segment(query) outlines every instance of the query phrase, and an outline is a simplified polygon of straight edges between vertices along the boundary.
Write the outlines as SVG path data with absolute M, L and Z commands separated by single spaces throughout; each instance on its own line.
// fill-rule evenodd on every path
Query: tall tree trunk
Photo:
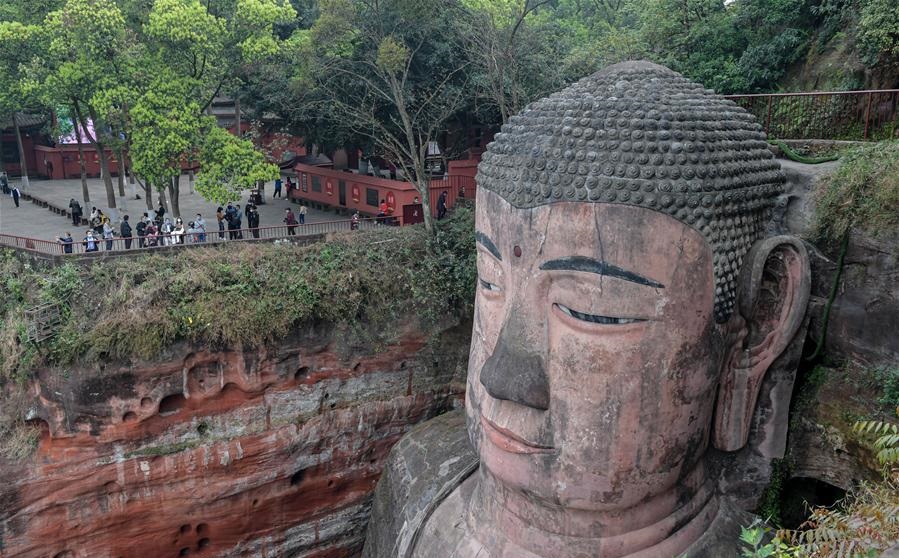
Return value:
M 119 146 L 116 153 L 118 161 L 117 160 L 118 185 L 119 193 L 120 197 L 124 198 L 126 196 L 124 188 L 124 182 L 125 166 L 123 156 L 123 149 Z
M 72 118 L 72 122 L 74 127 L 79 157 L 80 176 L 82 188 L 83 198 L 85 204 L 90 204 L 90 196 L 87 182 L 85 158 L 80 128 L 78 123 L 75 118 Z
M 18 117 L 18 113 L 13 113 L 13 119 L 21 169 L 21 183 L 23 188 L 27 188 L 29 184 L 27 165 L 21 134 L 21 130 L 19 126 Z
M 236 123 L 235 134 L 238 138 L 242 136 L 241 131 L 241 121 L 240 106 L 240 102 L 239 97 L 235 96 L 235 121 Z
M 169 185 L 169 189 L 171 206 L 170 210 L 175 218 L 180 218 L 179 196 L 180 184 L 180 172 L 172 178 Z
M 106 151 L 105 145 L 101 142 L 94 142 L 94 147 L 98 154 L 101 170 L 101 172 L 107 195 L 107 204 L 110 210 L 117 209 L 115 191 L 110 172 L 109 160 Z
M 165 186 L 163 186 L 158 189 L 159 199 L 159 204 L 163 206 L 166 210 L 167 214 L 171 215 L 172 213 L 170 204 L 167 202 L 165 192 Z

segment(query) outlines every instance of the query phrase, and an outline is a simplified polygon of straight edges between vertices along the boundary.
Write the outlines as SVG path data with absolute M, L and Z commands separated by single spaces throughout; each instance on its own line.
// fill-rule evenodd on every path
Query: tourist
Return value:
M 193 225 L 197 232 L 196 241 L 201 243 L 206 241 L 206 224 L 200 213 L 197 213 Z
M 225 211 L 224 217 L 227 223 L 227 227 L 229 232 L 229 239 L 234 241 L 237 237 L 237 232 L 236 232 L 238 220 L 238 212 L 230 202 Z
M 94 235 L 93 229 L 89 229 L 86 231 L 86 235 L 82 242 L 85 252 L 95 252 L 99 250 L 99 246 L 98 239 Z
M 69 254 L 73 253 L 73 239 L 70 233 L 66 232 L 64 237 L 58 237 L 57 241 L 63 245 L 63 249 L 64 253 Z
M 158 246 L 158 229 L 153 221 L 148 220 L 146 228 L 146 247 L 153 247 Z
M 259 214 L 256 205 L 251 203 L 252 204 L 248 204 L 245 212 L 248 222 L 248 226 L 251 230 L 253 237 L 259 239 Z
M 71 211 L 71 215 L 73 223 L 76 226 L 80 225 L 81 218 L 83 211 L 81 205 L 73 198 L 70 199 L 69 207 Z
M 185 233 L 185 228 L 183 222 L 181 218 L 177 218 L 174 226 L 172 232 L 173 237 L 172 244 L 183 244 L 184 240 L 183 236 Z
M 120 229 L 120 234 L 124 241 L 125 249 L 130 249 L 132 244 L 132 228 L 129 222 L 129 216 L 125 215 L 121 224 Z
M 279 177 L 275 180 L 274 185 L 274 191 L 272 196 L 273 200 L 276 197 L 280 198 L 282 193 L 282 181 L 280 177 Z
M 186 230 L 186 238 L 185 243 L 198 243 L 199 232 L 195 225 L 195 221 L 190 221 Z
M 159 229 L 159 232 L 163 237 L 161 245 L 169 246 L 173 244 L 173 238 L 171 235 L 174 227 L 170 218 L 165 218 L 162 225 Z
M 243 239 L 242 230 L 242 215 L 240 209 L 240 205 L 236 203 L 234 217 L 235 221 L 235 235 L 236 239 Z
M 4 195 L 10 195 L 9 181 L 7 173 L 4 171 L 0 173 L 0 186 Z
M 361 218 L 360 215 L 359 210 L 355 211 L 351 219 L 351 230 L 358 230 L 359 228 Z
M 145 239 L 147 226 L 149 221 L 148 214 L 144 212 L 136 227 L 136 231 L 138 238 L 139 248 L 143 248 L 147 245 Z
M 225 214 L 223 209 L 220 205 L 216 211 L 216 218 L 218 226 L 219 233 L 218 234 L 220 240 L 223 240 L 225 236 L 224 234 L 225 226 Z
M 156 211 L 155 219 L 157 223 L 157 227 L 161 229 L 164 222 L 164 217 L 166 210 L 160 197 L 159 206 Z
M 378 219 L 377 220 L 378 224 L 383 224 L 386 218 L 388 207 L 385 199 L 381 199 L 377 215 Z
M 20 192 L 18 187 L 14 185 L 11 189 L 11 196 L 13 199 L 14 203 L 16 207 L 19 207 Z
M 105 248 L 107 251 L 112 250 L 113 247 L 114 231 L 111 226 L 108 218 L 103 224 L 102 236 L 106 242 Z
M 296 235 L 295 230 L 297 225 L 297 221 L 295 216 L 291 209 L 289 208 L 285 209 L 286 216 L 282 221 L 287 225 L 288 235 Z
M 304 203 L 301 202 L 298 212 L 299 224 L 305 224 L 305 219 L 307 212 L 307 208 Z
M 438 199 L 438 214 L 437 216 L 438 220 L 442 219 L 446 216 L 447 210 L 447 192 L 445 189 L 440 195 Z
M 285 196 L 288 201 L 291 199 L 291 192 L 294 187 L 294 185 L 290 178 L 288 176 L 286 183 L 286 196 Z

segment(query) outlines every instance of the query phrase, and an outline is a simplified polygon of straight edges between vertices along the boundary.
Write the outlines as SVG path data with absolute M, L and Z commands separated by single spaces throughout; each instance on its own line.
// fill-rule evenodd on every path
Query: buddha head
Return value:
M 530 106 L 509 120 L 484 153 L 479 169 L 476 211 L 478 284 L 466 399 L 469 433 L 484 468 L 497 482 L 546 505 L 583 510 L 615 512 L 694 488 L 704 480 L 704 458 L 710 446 L 733 453 L 747 443 L 760 387 L 771 364 L 786 350 L 803 322 L 809 285 L 807 256 L 801 243 L 792 237 L 766 237 L 766 228 L 775 199 L 783 190 L 784 176 L 767 146 L 763 130 L 744 109 L 664 67 L 643 61 L 616 64 Z

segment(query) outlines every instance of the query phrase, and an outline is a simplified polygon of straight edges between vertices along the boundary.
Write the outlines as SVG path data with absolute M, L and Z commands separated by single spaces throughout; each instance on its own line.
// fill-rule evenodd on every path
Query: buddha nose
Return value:
M 480 381 L 490 395 L 497 399 L 513 401 L 529 407 L 541 410 L 547 410 L 549 405 L 549 388 L 543 360 L 540 355 L 526 348 L 527 338 L 514 323 L 505 323 L 501 329 L 494 352 L 485 362 L 480 375 Z

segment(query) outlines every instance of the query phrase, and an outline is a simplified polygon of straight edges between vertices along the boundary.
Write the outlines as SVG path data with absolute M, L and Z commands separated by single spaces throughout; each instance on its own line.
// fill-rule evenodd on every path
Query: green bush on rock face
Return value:
M 853 226 L 859 226 L 875 235 L 899 224 L 899 141 L 891 140 L 847 150 L 841 156 L 842 164 L 834 173 L 823 180 L 818 194 L 815 227 L 818 237 L 826 241 L 837 241 Z
M 84 270 L 68 265 L 38 272 L 7 253 L 0 260 L 5 277 L 15 276 L 22 284 L 4 294 L 2 306 L 5 333 L 0 338 L 4 348 L 0 371 L 0 382 L 26 376 L 34 366 L 152 357 L 170 344 L 182 340 L 215 347 L 258 347 L 272 343 L 305 325 L 324 323 L 355 332 L 362 323 L 367 331 L 378 332 L 376 342 L 388 342 L 401 324 L 415 319 L 426 334 L 442 319 L 471 313 L 476 275 L 472 211 L 460 208 L 451 219 L 440 222 L 434 235 L 429 235 L 420 227 L 384 228 L 333 235 L 325 241 L 307 246 L 288 244 L 236 244 L 181 251 L 173 255 L 149 255 L 104 261 Z M 10 329 L 22 324 L 23 309 L 44 302 L 60 305 L 62 320 L 53 337 L 43 343 L 38 351 Z

